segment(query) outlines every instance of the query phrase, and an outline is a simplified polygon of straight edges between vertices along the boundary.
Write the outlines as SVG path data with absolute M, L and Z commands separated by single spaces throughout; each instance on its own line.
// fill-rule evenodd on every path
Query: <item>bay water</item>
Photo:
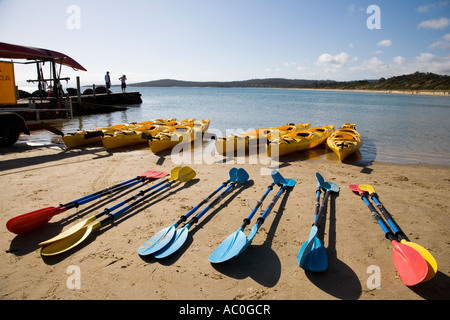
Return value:
M 345 123 L 354 123 L 364 142 L 358 161 L 368 163 L 373 161 L 395 163 L 416 163 L 440 165 L 450 165 L 450 96 L 429 96 L 380 93 L 316 90 L 243 88 L 171 88 L 127 87 L 127 91 L 137 91 L 141 93 L 143 104 L 131 106 L 125 111 L 80 117 L 64 122 L 61 129 L 65 133 L 83 129 L 92 129 L 121 123 L 140 122 L 155 118 L 177 118 L 178 120 L 191 118 L 212 120 L 208 132 L 220 136 L 225 136 L 238 130 L 243 131 L 260 128 L 275 127 L 291 123 L 311 123 L 311 127 L 329 125 L 335 125 L 337 130 Z M 40 139 L 47 139 L 52 133 L 41 133 L 34 136 Z M 322 145 L 323 152 L 318 154 L 324 159 L 327 152 Z M 113 92 L 120 92 L 121 88 L 113 88 Z

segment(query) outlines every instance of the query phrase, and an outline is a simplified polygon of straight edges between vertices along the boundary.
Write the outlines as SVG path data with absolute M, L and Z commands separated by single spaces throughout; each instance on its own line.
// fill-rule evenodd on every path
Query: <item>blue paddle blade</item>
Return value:
M 250 231 L 247 237 L 246 238 L 246 242 L 244 246 L 242 248 L 240 252 L 242 252 L 246 250 L 250 245 L 251 244 L 253 239 L 256 235 L 260 227 L 259 223 L 256 223 Z
M 216 248 L 214 252 L 210 255 L 209 260 L 212 263 L 219 263 L 227 261 L 235 257 L 239 254 L 246 243 L 246 237 L 244 233 L 241 228 L 229 236 Z
M 248 174 L 244 169 L 240 168 L 237 171 L 236 176 L 237 174 L 237 179 L 235 180 L 241 184 L 245 183 L 249 178 L 249 176 Z
M 237 174 L 238 170 L 237 168 L 233 168 L 231 169 L 230 169 L 229 173 L 229 177 L 230 177 L 229 181 L 235 181 L 237 178 Z
M 308 239 L 302 246 L 299 252 L 297 261 L 300 266 L 306 258 L 306 257 L 311 250 L 312 247 L 314 242 L 313 241 L 314 238 L 316 238 L 318 230 L 317 226 L 315 225 L 313 225 L 311 229 L 310 234 Z
M 339 187 L 336 183 L 330 182 L 326 182 L 327 185 L 328 183 L 327 190 L 329 190 L 336 193 L 339 192 L 340 188 Z
M 328 262 L 327 253 L 325 248 L 320 240 L 316 237 L 312 240 L 312 245 L 308 252 L 304 252 L 305 257 L 299 264 L 303 269 L 315 272 L 322 272 L 327 270 L 328 266 Z
M 286 183 L 282 186 L 286 187 L 291 188 L 295 186 L 296 182 L 296 180 L 292 179 L 285 179 Z
M 190 226 L 189 224 L 184 227 L 180 229 L 176 230 L 174 237 L 172 239 L 169 244 L 168 244 L 159 251 L 153 254 L 154 257 L 159 259 L 164 258 L 172 254 L 178 250 L 185 242 L 187 239 L 188 234 Z
M 174 225 L 161 230 L 148 240 L 140 246 L 137 250 L 138 254 L 142 256 L 150 255 L 162 249 L 171 241 L 175 234 L 176 226 Z
M 273 183 L 274 183 L 278 185 L 285 185 L 287 183 L 285 179 L 277 170 L 273 170 L 271 174 L 273 179 Z
M 324 182 L 325 182 L 323 177 L 322 176 L 322 175 L 317 172 L 316 173 L 316 178 L 318 182 L 318 184 L 322 189 L 323 187 Z

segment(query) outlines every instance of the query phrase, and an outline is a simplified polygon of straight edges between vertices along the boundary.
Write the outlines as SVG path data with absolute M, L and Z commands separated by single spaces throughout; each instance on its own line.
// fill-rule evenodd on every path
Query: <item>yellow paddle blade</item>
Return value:
M 170 180 L 176 180 L 178 177 L 178 172 L 183 168 L 181 167 L 175 167 L 175 168 L 171 170 L 171 176 L 167 179 Z
M 186 167 L 181 168 L 178 173 L 178 177 L 177 179 L 182 182 L 186 182 L 191 180 L 192 179 L 196 176 L 196 172 L 191 168 L 186 166 Z
M 411 247 L 420 253 L 427 263 L 428 265 L 428 272 L 425 278 L 422 282 L 428 281 L 429 280 L 434 277 L 438 270 L 437 263 L 433 256 L 432 256 L 430 252 L 420 245 L 403 239 L 401 242 Z
M 359 187 L 360 189 L 369 193 L 370 194 L 374 194 L 376 193 L 374 188 L 370 185 L 364 184 L 360 184 Z
M 99 221 L 95 223 L 81 229 L 67 237 L 43 247 L 42 246 L 41 253 L 42 256 L 51 256 L 59 254 L 68 251 L 76 246 L 85 240 L 93 231 L 97 229 L 101 226 L 101 222 Z
M 91 217 L 78 223 L 65 231 L 50 239 L 39 243 L 39 246 L 44 246 L 49 245 L 49 244 L 63 239 L 71 235 L 79 230 L 95 221 L 97 219 L 95 215 Z

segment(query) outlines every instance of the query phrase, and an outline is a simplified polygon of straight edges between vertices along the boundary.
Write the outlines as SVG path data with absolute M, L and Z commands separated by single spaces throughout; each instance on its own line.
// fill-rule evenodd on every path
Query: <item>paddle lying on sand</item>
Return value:
M 104 196 L 130 187 L 140 182 L 145 182 L 151 179 L 157 179 L 166 176 L 167 173 L 156 171 L 147 171 L 134 178 L 86 196 L 70 202 L 66 204 L 62 204 L 57 207 L 49 207 L 30 212 L 13 218 L 9 220 L 6 225 L 9 231 L 18 234 L 25 234 L 45 225 L 53 216 L 72 208 L 77 208 L 81 205 L 89 202 Z
M 140 246 L 137 250 L 138 254 L 144 256 L 150 255 L 160 250 L 164 247 L 171 241 L 175 234 L 177 227 L 182 223 L 186 222 L 189 217 L 198 210 L 201 206 L 210 201 L 210 199 L 214 196 L 221 190 L 228 185 L 228 183 L 237 181 L 238 177 L 237 176 L 238 168 L 232 168 L 229 172 L 229 178 L 227 181 L 223 182 L 221 186 L 204 199 L 197 205 L 186 214 L 180 217 L 178 221 L 171 226 L 165 228 L 161 230 Z
M 418 251 L 408 245 L 398 242 L 393 233 L 385 223 L 381 217 L 366 196 L 366 192 L 360 189 L 358 185 L 350 185 L 349 187 L 354 193 L 359 194 L 372 213 L 373 218 L 375 218 L 384 232 L 387 239 L 390 240 L 393 247 L 393 258 L 394 264 L 401 279 L 405 285 L 410 286 L 416 285 L 424 280 L 428 272 L 428 266 L 426 261 Z
M 237 177 L 236 181 L 232 181 L 231 184 L 208 205 L 198 214 L 189 221 L 186 225 L 181 228 L 176 230 L 174 235 L 171 241 L 164 247 L 159 251 L 154 253 L 153 256 L 159 259 L 164 258 L 172 254 L 178 250 L 184 244 L 187 239 L 190 228 L 196 223 L 198 222 L 201 217 L 215 205 L 223 199 L 225 195 L 229 193 L 236 185 L 237 183 L 244 184 L 248 180 L 249 176 L 247 172 L 241 168 L 237 172 Z
M 372 199 L 377 207 L 382 213 L 394 233 L 395 236 L 399 239 L 401 243 L 405 244 L 413 248 L 419 252 L 423 257 L 426 261 L 428 265 L 428 271 L 427 275 L 423 281 L 427 281 L 434 277 L 438 269 L 436 261 L 429 251 L 422 246 L 416 243 L 410 241 L 406 235 L 403 231 L 398 225 L 390 214 L 379 200 L 375 190 L 373 186 L 369 185 L 359 185 L 359 188 L 363 191 L 369 193 Z
M 274 170 L 272 174 L 273 181 L 251 212 L 249 216 L 245 218 L 242 226 L 235 232 L 226 238 L 215 250 L 209 257 L 209 261 L 212 263 L 221 263 L 229 260 L 237 256 L 247 248 L 251 243 L 259 228 L 274 206 L 278 199 L 287 188 L 291 188 L 296 184 L 295 180 L 289 179 L 284 179 L 278 171 Z M 245 235 L 244 230 L 260 207 L 267 196 L 273 189 L 274 185 L 279 185 L 281 188 L 270 204 L 250 232 L 248 237 Z
M 150 191 L 173 179 L 173 177 L 177 176 L 181 168 L 182 167 L 175 167 L 171 172 L 171 177 L 164 180 L 144 190 L 140 191 L 140 192 L 117 204 L 110 208 L 107 208 L 98 214 L 82 221 L 76 224 L 70 228 L 54 237 L 48 240 L 39 243 L 40 246 L 45 246 L 57 241 L 59 241 L 72 235 L 79 230 L 95 221 L 103 215 L 110 214 L 127 203 L 132 201 Z
M 136 200 L 115 213 L 108 213 L 108 216 L 103 219 L 84 226 L 61 239 L 50 243 L 42 248 L 41 253 L 44 256 L 56 255 L 67 251 L 75 247 L 81 243 L 91 235 L 96 230 L 108 223 L 112 222 L 116 218 L 134 206 L 153 195 L 170 186 L 177 181 L 182 182 L 186 182 L 194 178 L 196 174 L 194 170 L 188 167 L 184 167 L 180 169 L 176 168 L 171 172 L 171 177 L 166 180 L 168 182 L 156 190 Z
M 318 181 L 318 186 L 326 191 L 322 204 L 320 206 L 318 213 L 315 214 L 315 219 L 307 241 L 302 246 L 299 252 L 297 260 L 298 263 L 303 269 L 315 272 L 321 272 L 327 270 L 328 266 L 328 260 L 326 250 L 319 238 L 317 236 L 319 223 L 325 211 L 325 207 L 329 196 L 331 192 L 335 193 L 339 192 L 340 188 L 337 184 L 330 182 L 325 182 L 322 176 L 318 173 L 315 174 Z

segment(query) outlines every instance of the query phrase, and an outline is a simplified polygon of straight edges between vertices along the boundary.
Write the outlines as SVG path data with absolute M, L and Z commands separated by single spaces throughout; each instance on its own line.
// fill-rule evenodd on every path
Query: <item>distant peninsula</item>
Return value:
M 169 79 L 165 79 L 129 84 L 130 87 L 207 87 L 230 88 L 281 88 L 314 89 L 351 90 L 366 90 L 389 91 L 407 91 L 412 92 L 417 91 L 429 91 L 450 92 L 450 76 L 431 73 L 425 73 L 417 72 L 412 74 L 396 76 L 389 78 L 382 78 L 375 80 L 367 80 L 345 81 L 321 80 L 287 79 L 281 78 L 253 79 L 249 80 L 221 82 L 217 81 L 195 82 L 197 81 L 185 81 Z

